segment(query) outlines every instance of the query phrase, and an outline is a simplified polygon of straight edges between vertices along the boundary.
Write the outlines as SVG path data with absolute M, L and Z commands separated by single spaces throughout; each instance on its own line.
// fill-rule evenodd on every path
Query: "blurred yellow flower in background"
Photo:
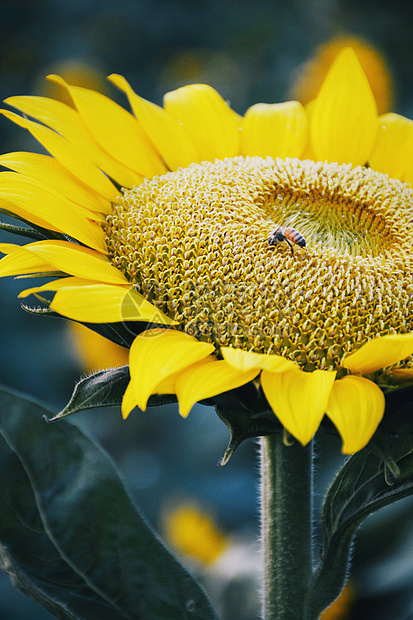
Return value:
M 218 526 L 212 516 L 195 503 L 189 502 L 165 509 L 162 519 L 165 539 L 172 545 L 177 552 L 202 565 L 208 566 L 216 561 L 225 551 L 229 544 L 225 535 Z
M 82 60 L 74 59 L 68 59 L 59 63 L 55 63 L 49 68 L 51 73 L 59 74 L 67 83 L 76 86 L 91 89 L 104 94 L 108 93 L 108 85 L 100 68 Z M 44 75 L 40 78 L 36 85 L 36 89 L 42 96 L 52 98 L 60 101 L 72 107 L 73 103 L 72 99 L 66 88 L 62 87 L 61 84 L 44 79 Z
M 70 321 L 68 324 L 68 344 L 84 369 L 89 372 L 97 371 L 103 369 L 123 366 L 128 364 L 128 350 L 110 341 L 99 334 L 76 322 Z
M 392 76 L 384 56 L 378 49 L 363 38 L 350 35 L 342 35 L 329 40 L 318 47 L 312 57 L 304 63 L 296 70 L 291 88 L 291 96 L 305 105 L 316 98 L 329 70 L 337 57 L 342 50 L 351 47 L 356 53 L 371 88 L 377 104 L 378 113 L 383 114 L 391 110 L 394 98 L 394 89 Z

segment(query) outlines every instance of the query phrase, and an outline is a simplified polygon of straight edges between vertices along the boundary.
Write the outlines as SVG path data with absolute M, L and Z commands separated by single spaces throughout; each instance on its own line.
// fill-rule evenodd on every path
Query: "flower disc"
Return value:
M 411 276 L 413 263 L 413 191 L 410 186 L 367 168 L 299 160 L 252 157 L 239 157 L 211 163 L 205 162 L 144 181 L 140 186 L 126 191 L 107 219 L 105 228 L 110 259 L 145 297 L 177 321 L 185 332 L 220 347 L 232 346 L 259 353 L 278 354 L 295 361 L 306 371 L 317 369 L 338 370 L 345 355 L 377 336 L 413 332 L 413 285 Z M 293 243 L 294 254 L 285 242 L 269 245 L 269 236 L 281 225 L 294 227 L 306 240 L 305 250 Z

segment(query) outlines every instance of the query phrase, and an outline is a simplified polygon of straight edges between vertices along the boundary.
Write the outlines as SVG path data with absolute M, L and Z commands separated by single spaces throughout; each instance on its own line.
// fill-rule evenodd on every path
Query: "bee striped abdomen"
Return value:
M 306 241 L 302 234 L 295 229 L 291 227 L 287 227 L 283 229 L 283 233 L 285 237 L 302 248 L 306 246 Z

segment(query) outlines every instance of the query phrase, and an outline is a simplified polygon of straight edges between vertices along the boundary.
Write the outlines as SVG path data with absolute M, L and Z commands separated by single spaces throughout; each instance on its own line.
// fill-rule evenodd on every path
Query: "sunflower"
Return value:
M 51 311 L 87 325 L 125 325 L 134 336 L 129 343 L 130 382 L 123 397 L 122 411 L 125 418 L 136 405 L 144 410 L 151 394 L 176 394 L 182 416 L 187 416 L 193 404 L 250 383 L 288 432 L 305 445 L 311 440 L 326 413 L 341 435 L 345 454 L 357 451 L 368 443 L 383 416 L 386 391 L 413 381 L 413 160 L 408 159 L 413 143 L 413 122 L 394 113 L 378 117 L 375 99 L 354 51 L 346 48 L 333 64 L 316 99 L 305 108 L 297 102 L 254 105 L 240 118 L 212 87 L 196 83 L 165 94 L 163 108 L 138 97 L 123 77 L 111 74 L 110 81 L 128 96 L 132 114 L 98 92 L 69 85 L 53 74 L 49 79 L 67 88 L 74 107 L 48 98 L 21 96 L 5 100 L 24 115 L 3 111 L 4 115 L 31 133 L 52 156 L 23 152 L 2 155 L 0 163 L 11 171 L 0 172 L 1 209 L 31 225 L 14 231 L 36 239 L 26 245 L 0 244 L 5 256 L 0 262 L 0 276 L 50 276 L 48 284 L 24 290 L 20 297 L 52 291 Z

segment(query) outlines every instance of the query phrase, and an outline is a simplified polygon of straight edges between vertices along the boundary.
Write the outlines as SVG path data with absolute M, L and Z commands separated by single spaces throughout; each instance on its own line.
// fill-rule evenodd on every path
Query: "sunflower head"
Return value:
M 280 355 L 295 362 L 303 371 L 334 370 L 346 375 L 343 363 L 347 355 L 374 337 L 413 331 L 413 299 L 410 295 L 413 258 L 413 232 L 408 222 L 412 216 L 413 193 L 410 187 L 367 168 L 299 160 L 252 157 L 238 158 L 199 164 L 149 180 L 126 192 L 107 219 L 106 240 L 111 261 L 143 295 L 176 320 L 184 332 L 204 341 L 213 343 L 218 357 L 221 347 L 232 347 L 261 354 Z M 272 232 L 282 230 L 292 242 L 291 250 L 286 243 L 270 244 Z M 304 252 L 297 242 L 304 237 L 307 244 Z
M 306 109 L 297 102 L 253 105 L 241 119 L 209 85 L 191 85 L 166 94 L 162 108 L 140 98 L 120 75 L 110 78 L 128 96 L 133 115 L 101 94 L 51 78 L 67 89 L 74 107 L 47 98 L 15 97 L 7 101 L 25 114 L 24 118 L 8 112 L 4 114 L 31 132 L 52 156 L 18 153 L 0 156 L 0 163 L 12 171 L 0 173 L 0 198 L 4 209 L 31 224 L 27 233 L 37 240 L 24 246 L 1 245 L 7 255 L 0 263 L 0 275 L 59 274 L 65 276 L 22 292 L 22 296 L 55 292 L 49 309 L 77 321 L 102 326 L 105 336 L 130 347 L 129 361 L 131 378 L 121 406 L 125 417 L 136 405 L 144 409 L 151 394 L 176 394 L 183 417 L 187 415 L 193 404 L 252 385 L 254 409 L 272 410 L 287 431 L 304 444 L 311 439 L 326 413 L 342 435 L 344 452 L 354 452 L 368 443 L 384 412 L 384 390 L 413 381 L 413 194 L 411 190 L 413 122 L 392 113 L 378 118 L 375 99 L 354 52 L 347 48 L 333 64 L 315 101 Z

